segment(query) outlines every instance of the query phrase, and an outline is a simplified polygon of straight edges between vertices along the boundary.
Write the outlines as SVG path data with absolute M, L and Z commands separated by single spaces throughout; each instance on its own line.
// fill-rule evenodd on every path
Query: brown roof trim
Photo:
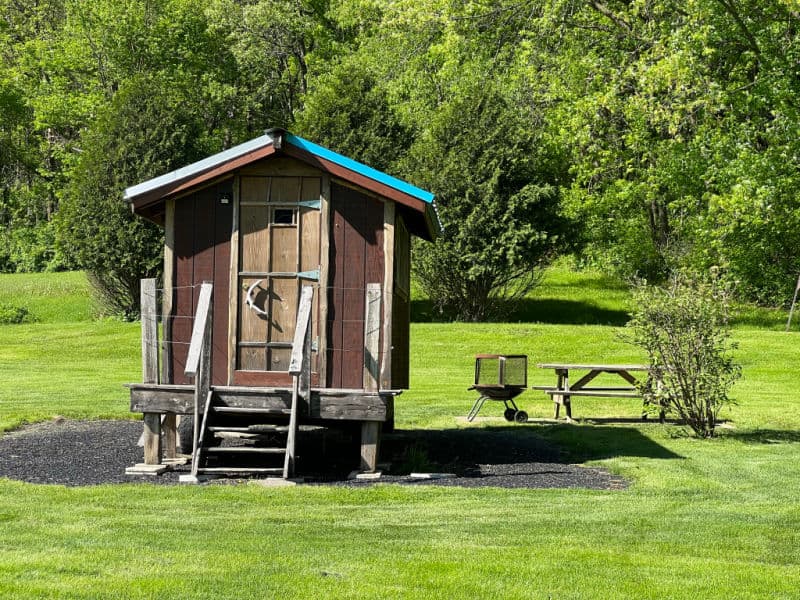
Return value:
M 177 181 L 162 187 L 155 189 L 132 200 L 131 204 L 135 213 L 153 204 L 157 203 L 215 178 L 223 176 L 229 172 L 253 162 L 270 156 L 277 153 L 273 145 L 269 145 L 216 166 L 208 170 L 185 179 Z

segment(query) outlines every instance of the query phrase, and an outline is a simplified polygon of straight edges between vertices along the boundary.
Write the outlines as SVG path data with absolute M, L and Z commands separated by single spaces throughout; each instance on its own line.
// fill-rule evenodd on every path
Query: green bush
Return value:
M 647 351 L 651 366 L 652 381 L 659 383 L 644 385 L 642 391 L 646 403 L 677 415 L 700 437 L 714 437 L 719 410 L 731 402 L 728 391 L 741 374 L 741 367 L 733 361 L 732 352 L 736 346 L 731 340 L 728 322 L 728 288 L 716 277 L 704 282 L 676 274 L 665 287 L 648 286 L 645 282 L 638 283 L 634 291 L 635 310 L 627 328 L 626 339 Z
M 27 308 L 10 304 L 0 303 L 0 324 L 4 325 L 11 324 L 18 324 L 32 321 L 34 320 Z

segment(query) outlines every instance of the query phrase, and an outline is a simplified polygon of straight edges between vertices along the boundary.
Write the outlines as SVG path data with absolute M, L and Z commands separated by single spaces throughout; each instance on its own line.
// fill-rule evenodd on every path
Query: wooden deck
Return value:
M 371 392 L 356 389 L 312 388 L 310 407 L 300 403 L 299 414 L 301 422 L 326 421 L 356 421 L 385 422 L 392 418 L 394 407 L 394 396 L 399 394 L 401 390 L 386 390 Z M 129 384 L 132 412 L 147 413 L 159 413 L 192 414 L 194 409 L 194 385 L 178 385 L 135 383 Z M 220 405 L 236 408 L 274 409 L 290 409 L 292 389 L 284 388 L 213 386 L 213 391 Z

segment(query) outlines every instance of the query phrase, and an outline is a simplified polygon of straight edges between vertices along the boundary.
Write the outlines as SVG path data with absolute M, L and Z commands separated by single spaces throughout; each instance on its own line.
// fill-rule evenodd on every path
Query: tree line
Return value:
M 123 189 L 261 134 L 267 127 L 280 126 L 436 193 L 443 232 L 436 244 L 415 247 L 416 278 L 444 315 L 478 321 L 528 291 L 551 259 L 570 252 L 582 263 L 657 282 L 677 270 L 717 269 L 743 299 L 775 305 L 789 300 L 800 265 L 800 214 L 796 197 L 800 151 L 800 5 L 794 0 L 115 0 L 0 0 L 0 271 L 84 268 L 116 301 L 118 311 L 134 315 L 138 278 L 159 273 L 161 231 L 131 216 L 121 199 Z

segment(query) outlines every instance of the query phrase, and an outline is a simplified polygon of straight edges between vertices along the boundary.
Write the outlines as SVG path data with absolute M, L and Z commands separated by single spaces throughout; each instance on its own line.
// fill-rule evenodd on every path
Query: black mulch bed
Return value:
M 587 468 L 565 462 L 557 448 L 524 426 L 443 430 L 396 431 L 383 437 L 381 458 L 390 462 L 379 481 L 385 483 L 471 487 L 620 489 L 626 487 L 626 481 L 601 469 Z M 125 468 L 142 461 L 143 451 L 137 444 L 143 426 L 137 421 L 75 421 L 59 420 L 27 426 L 0 436 L 0 477 L 35 483 L 74 486 L 139 482 L 162 484 L 176 484 L 180 474 L 188 473 L 188 466 L 157 476 L 132 477 L 125 474 Z M 308 484 L 359 486 L 374 485 L 374 481 L 348 480 L 347 475 L 355 466 L 352 462 L 358 455 L 358 447 L 349 433 L 343 432 L 324 435 L 319 430 L 299 433 L 298 474 Z M 429 480 L 411 479 L 411 472 L 453 473 L 455 477 Z M 313 462 L 304 457 L 317 457 Z

